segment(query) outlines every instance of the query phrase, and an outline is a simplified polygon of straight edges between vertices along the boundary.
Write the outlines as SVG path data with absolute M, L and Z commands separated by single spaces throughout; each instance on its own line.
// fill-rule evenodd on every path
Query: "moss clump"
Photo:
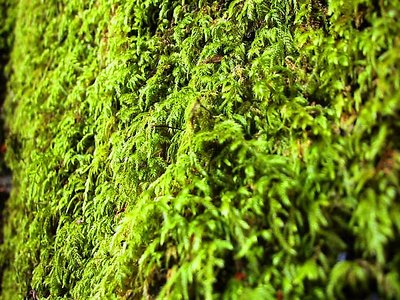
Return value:
M 14 188 L 8 204 L 1 255 L 4 271 L 2 286 L 3 298 L 96 299 L 275 299 L 331 299 L 372 297 L 395 298 L 400 294 L 400 241 L 399 171 L 400 167 L 399 117 L 400 99 L 400 1 L 289 1 L 273 0 L 195 1 L 149 0 L 127 1 L 55 1 L 19 0 L 12 15 L 15 19 L 14 40 L 9 67 L 11 71 L 5 114 L 9 131 L 7 159 L 14 175 Z

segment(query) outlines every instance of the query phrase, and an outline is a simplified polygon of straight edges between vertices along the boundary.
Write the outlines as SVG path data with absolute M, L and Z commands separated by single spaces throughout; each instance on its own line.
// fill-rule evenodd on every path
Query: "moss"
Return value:
M 94 299 L 271 299 L 335 299 L 371 297 L 396 298 L 400 293 L 398 241 L 400 227 L 399 184 L 400 156 L 398 139 L 400 98 L 399 1 L 393 1 L 286 1 L 271 0 L 197 1 L 148 0 L 139 1 L 55 1 L 19 0 L 8 18 L 14 20 L 13 33 L 14 41 L 8 66 L 11 73 L 4 112 L 9 133 L 6 157 L 14 177 L 14 187 L 7 205 L 1 259 L 5 267 L 2 285 L 3 298 Z

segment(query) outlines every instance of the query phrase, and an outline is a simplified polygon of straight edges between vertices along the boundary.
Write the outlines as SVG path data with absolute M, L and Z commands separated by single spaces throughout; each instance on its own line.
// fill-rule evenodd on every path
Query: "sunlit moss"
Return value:
M 1 256 L 3 267 L 2 291 L 4 299 L 31 297 L 54 299 L 331 299 L 369 297 L 396 298 L 400 293 L 400 257 L 398 253 L 400 224 L 399 183 L 400 156 L 398 139 L 400 96 L 400 5 L 399 1 L 324 1 L 236 0 L 232 1 L 142 0 L 135 1 L 77 0 L 63 1 L 15 0 L 16 8 L 8 17 L 15 19 L 5 115 L 9 132 L 7 158 L 14 175 L 14 188 L 8 204 Z

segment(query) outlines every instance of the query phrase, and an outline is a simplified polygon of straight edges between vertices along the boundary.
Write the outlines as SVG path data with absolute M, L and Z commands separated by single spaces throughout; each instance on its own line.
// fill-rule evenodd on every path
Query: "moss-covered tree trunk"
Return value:
M 10 76 L 4 113 L 8 129 L 7 162 L 13 172 L 14 187 L 6 208 L 1 261 L 4 268 L 2 291 L 4 299 L 215 299 L 361 299 L 378 296 L 383 299 L 397 299 L 400 294 L 400 206 L 399 199 L 400 142 L 398 135 L 400 128 L 400 1 L 244 0 L 223 1 L 153 0 L 72 0 L 66 1 L 14 0 L 11 15 L 14 41 L 8 66 Z

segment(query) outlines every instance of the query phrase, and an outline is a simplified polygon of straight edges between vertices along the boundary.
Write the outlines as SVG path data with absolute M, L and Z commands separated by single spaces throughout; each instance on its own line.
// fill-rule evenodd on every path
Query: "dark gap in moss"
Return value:
M 244 43 L 248 44 L 246 45 L 251 45 L 255 38 L 256 34 L 256 32 L 259 28 L 259 26 L 257 26 L 255 22 L 249 22 L 249 27 L 248 31 L 244 34 L 243 39 L 242 39 Z
M 148 7 L 144 8 L 139 18 L 132 18 L 130 23 L 133 25 L 127 34 L 128 37 L 134 37 L 138 35 L 144 31 L 139 30 L 136 24 L 137 22 L 140 28 L 145 28 L 145 32 L 149 33 L 152 37 L 156 34 L 160 19 L 159 15 L 161 8 L 151 3 Z
M 167 270 L 165 269 L 160 269 L 156 268 L 150 275 L 149 280 L 149 295 L 155 298 L 160 292 L 162 288 L 165 284 L 167 280 Z
M 38 295 L 37 291 L 33 290 L 35 289 L 29 288 L 24 297 L 24 300 L 34 300 L 38 299 Z
M 378 295 L 377 279 L 374 279 L 374 275 L 369 272 L 368 273 L 368 279 L 364 281 L 359 280 L 357 287 L 356 289 L 353 285 L 353 287 L 349 284 L 344 285 L 342 292 L 344 296 L 345 294 L 346 299 L 365 299 L 372 300 L 381 299 Z M 360 261 L 359 264 L 363 264 L 363 261 Z
M 368 20 L 367 18 L 366 18 L 370 11 L 368 5 L 362 4 L 360 4 L 357 8 L 355 15 L 355 16 L 352 21 L 353 27 L 354 27 L 361 31 L 366 29 L 367 28 L 372 26 L 372 25 Z M 375 11 L 378 11 L 379 9 L 379 4 L 378 7 Z M 375 4 L 372 5 L 375 6 Z
M 328 4 L 326 0 L 313 0 L 312 3 L 312 8 L 311 15 L 309 20 L 309 24 L 312 29 L 316 29 L 321 28 L 326 34 L 327 32 L 328 34 L 330 25 L 329 18 L 327 17 L 328 13 Z
M 216 292 L 222 294 L 225 290 L 229 281 L 233 278 L 235 278 L 235 274 L 238 272 L 237 267 L 238 263 L 234 258 L 234 251 L 230 251 L 225 254 L 224 259 L 224 268 L 221 269 L 217 272 L 215 281 L 213 287 Z

